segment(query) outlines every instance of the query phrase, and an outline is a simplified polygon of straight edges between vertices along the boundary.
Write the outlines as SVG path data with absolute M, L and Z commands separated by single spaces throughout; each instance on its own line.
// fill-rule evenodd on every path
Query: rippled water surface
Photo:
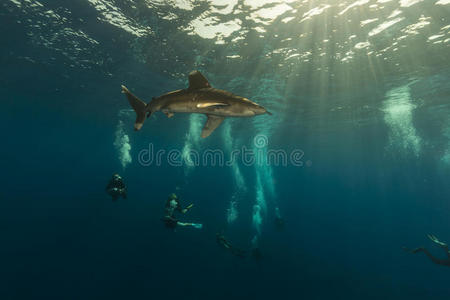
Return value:
M 402 247 L 426 246 L 433 254 L 446 256 L 425 237 L 429 232 L 450 243 L 450 1 L 446 0 L 110 0 L 0 0 L 0 82 L 2 141 L 1 156 L 0 225 L 1 248 L 0 299 L 279 299 L 450 299 L 450 269 L 432 264 L 425 255 L 404 253 Z M 187 86 L 187 73 L 199 69 L 214 87 L 242 95 L 266 107 L 273 115 L 227 119 L 208 139 L 199 138 L 206 118 L 202 115 L 177 114 L 169 119 L 159 112 L 148 119 L 140 132 L 133 132 L 134 113 L 119 90 L 122 83 L 145 100 Z M 179 194 L 185 204 L 196 204 L 185 218 L 203 223 L 203 229 L 168 231 L 160 223 L 165 199 L 171 191 Z M 229 165 L 192 164 L 190 153 L 217 150 L 229 158 L 236 149 L 256 152 L 256 162 L 248 163 L 241 157 Z M 113 172 L 120 172 L 128 182 L 129 199 L 112 203 L 104 193 L 104 186 Z M 164 160 L 160 165 L 143 163 L 141 153 L 151 150 L 177 150 L 185 163 L 178 167 Z M 215 233 L 222 232 L 235 244 L 249 252 L 245 259 L 234 257 L 216 243 Z M 263 163 L 273 149 L 299 159 L 297 163 Z M 262 256 L 249 255 L 257 248 Z

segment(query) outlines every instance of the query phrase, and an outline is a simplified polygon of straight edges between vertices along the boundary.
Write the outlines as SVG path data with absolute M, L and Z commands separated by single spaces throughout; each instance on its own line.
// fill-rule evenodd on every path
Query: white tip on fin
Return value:
M 225 118 L 220 116 L 211 115 L 207 115 L 208 117 L 207 122 L 206 122 L 201 134 L 201 137 L 204 138 L 208 137 L 222 122 Z

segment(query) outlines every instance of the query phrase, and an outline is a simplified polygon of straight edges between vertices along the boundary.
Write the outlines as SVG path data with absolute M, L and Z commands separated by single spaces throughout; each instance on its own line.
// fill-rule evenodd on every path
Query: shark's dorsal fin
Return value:
M 198 71 L 192 71 L 189 75 L 189 89 L 195 89 L 210 88 L 211 86 L 206 78 Z
M 205 108 L 213 106 L 229 106 L 230 104 L 219 102 L 208 102 L 206 103 L 199 103 L 195 106 L 198 108 Z
M 209 136 L 222 122 L 225 118 L 220 116 L 212 115 L 207 115 L 208 118 L 202 131 L 201 136 L 203 138 L 205 138 Z

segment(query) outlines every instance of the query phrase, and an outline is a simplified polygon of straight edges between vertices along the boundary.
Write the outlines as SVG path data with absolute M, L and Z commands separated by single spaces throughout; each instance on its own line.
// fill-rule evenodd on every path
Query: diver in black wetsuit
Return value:
M 450 251 L 447 244 L 439 240 L 436 236 L 432 235 L 429 234 L 428 237 L 431 241 L 435 243 L 436 245 L 444 250 L 448 258 L 444 259 L 440 259 L 433 256 L 426 248 L 422 247 L 417 248 L 412 250 L 405 247 L 402 248 L 406 251 L 414 254 L 420 252 L 424 252 L 427 257 L 434 263 L 440 265 L 450 267 Z
M 111 196 L 113 201 L 115 201 L 120 197 L 121 197 L 125 199 L 127 198 L 127 189 L 123 181 L 122 177 L 118 174 L 117 173 L 112 176 L 106 187 L 106 192 Z
M 176 210 L 177 211 L 184 214 L 189 210 L 189 209 L 193 207 L 193 204 L 188 205 L 187 207 L 183 209 L 180 201 L 176 194 L 172 193 L 173 194 L 170 194 L 165 204 L 165 215 L 168 216 L 173 216 Z
M 176 219 L 174 215 L 176 211 L 180 213 L 184 214 L 193 207 L 193 204 L 188 205 L 186 208 L 182 208 L 179 198 L 173 193 L 171 193 L 166 201 L 165 208 L 165 214 L 162 220 L 167 228 L 175 229 L 178 226 L 188 226 L 200 229 L 202 228 L 202 224 L 192 223 L 187 223 L 181 222 L 177 219 Z
M 246 257 L 246 255 L 245 251 L 237 248 L 233 247 L 230 243 L 225 237 L 222 233 L 216 233 L 216 238 L 219 245 L 220 245 L 231 252 L 234 255 L 242 258 Z

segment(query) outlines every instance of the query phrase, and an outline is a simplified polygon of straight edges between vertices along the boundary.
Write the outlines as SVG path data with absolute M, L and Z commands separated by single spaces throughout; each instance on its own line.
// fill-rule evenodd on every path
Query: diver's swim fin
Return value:
M 177 225 L 185 227 L 190 227 L 188 226 L 198 229 L 202 229 L 203 225 L 198 223 L 191 223 L 177 222 Z
M 121 87 L 122 89 L 122 93 L 126 94 L 128 100 L 130 104 L 136 113 L 136 120 L 134 125 L 134 129 L 137 131 L 141 129 L 146 118 L 146 112 L 147 104 L 143 101 L 138 98 L 129 91 L 126 87 L 122 85 Z
M 195 223 L 191 223 L 191 226 L 197 229 L 202 229 L 203 225 L 201 224 Z

